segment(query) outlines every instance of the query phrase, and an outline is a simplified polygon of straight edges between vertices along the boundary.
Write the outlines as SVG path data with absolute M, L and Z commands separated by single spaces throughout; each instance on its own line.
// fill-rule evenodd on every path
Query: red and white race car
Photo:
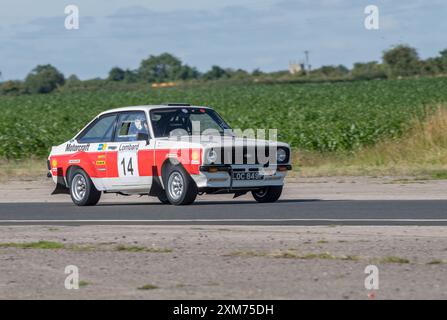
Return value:
M 291 170 L 289 145 L 272 141 L 236 137 L 222 118 L 212 108 L 192 106 L 185 104 L 165 104 L 167 105 L 126 107 L 103 112 L 96 117 L 71 140 L 60 145 L 52 147 L 48 160 L 49 175 L 57 185 L 54 193 L 70 193 L 73 202 L 80 206 L 94 205 L 98 203 L 102 192 L 129 195 L 134 194 L 156 196 L 163 203 L 170 203 L 174 205 L 184 205 L 193 203 L 198 194 L 233 193 L 235 197 L 251 192 L 258 202 L 273 202 L 280 198 L 287 170 Z

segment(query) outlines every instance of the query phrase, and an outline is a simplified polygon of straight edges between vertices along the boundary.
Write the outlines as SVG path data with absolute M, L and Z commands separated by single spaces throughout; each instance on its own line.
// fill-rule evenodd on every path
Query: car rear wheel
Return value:
M 252 194 L 255 200 L 260 203 L 267 203 L 276 202 L 280 197 L 282 192 L 283 186 L 270 186 L 260 189 L 261 190 L 252 191 Z
M 167 176 L 166 191 L 166 195 L 169 202 L 174 205 L 186 205 L 190 204 L 194 202 L 197 196 L 198 191 L 195 183 L 189 175 L 181 166 L 176 166 L 171 168 Z
M 101 196 L 101 192 L 96 189 L 92 181 L 88 175 L 84 171 L 80 169 L 75 169 L 70 178 L 70 193 L 73 203 L 79 206 L 92 206 L 97 204 Z

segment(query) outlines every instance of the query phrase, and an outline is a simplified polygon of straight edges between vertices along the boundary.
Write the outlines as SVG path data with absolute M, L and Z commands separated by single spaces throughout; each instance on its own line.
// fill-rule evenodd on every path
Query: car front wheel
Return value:
M 280 197 L 282 192 L 283 186 L 270 186 L 260 189 L 261 190 L 252 191 L 252 194 L 255 200 L 260 203 L 267 203 L 276 202 Z
M 70 180 L 70 193 L 73 203 L 79 206 L 92 206 L 97 204 L 101 196 L 101 192 L 96 189 L 92 181 L 88 175 L 84 171 L 80 169 L 76 169 L 72 174 Z
M 167 176 L 166 191 L 166 195 L 170 203 L 174 205 L 186 205 L 190 204 L 194 202 L 197 196 L 198 191 L 195 183 L 185 170 L 181 167 L 177 166 L 172 168 L 169 172 Z

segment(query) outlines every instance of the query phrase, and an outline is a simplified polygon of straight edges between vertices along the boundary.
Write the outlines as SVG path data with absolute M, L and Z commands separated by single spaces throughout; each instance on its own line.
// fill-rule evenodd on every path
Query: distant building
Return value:
M 299 63 L 295 61 L 290 61 L 289 64 L 289 73 L 291 74 L 295 74 L 303 72 L 305 72 L 305 68 L 304 63 L 301 62 Z

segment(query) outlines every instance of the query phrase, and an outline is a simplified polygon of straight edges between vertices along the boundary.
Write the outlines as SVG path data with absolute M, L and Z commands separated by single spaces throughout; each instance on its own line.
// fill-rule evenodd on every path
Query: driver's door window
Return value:
M 144 112 L 128 112 L 120 114 L 117 125 L 117 128 L 115 140 L 117 142 L 130 142 L 137 141 L 138 134 L 142 133 L 148 136 L 149 134 L 147 120 Z

